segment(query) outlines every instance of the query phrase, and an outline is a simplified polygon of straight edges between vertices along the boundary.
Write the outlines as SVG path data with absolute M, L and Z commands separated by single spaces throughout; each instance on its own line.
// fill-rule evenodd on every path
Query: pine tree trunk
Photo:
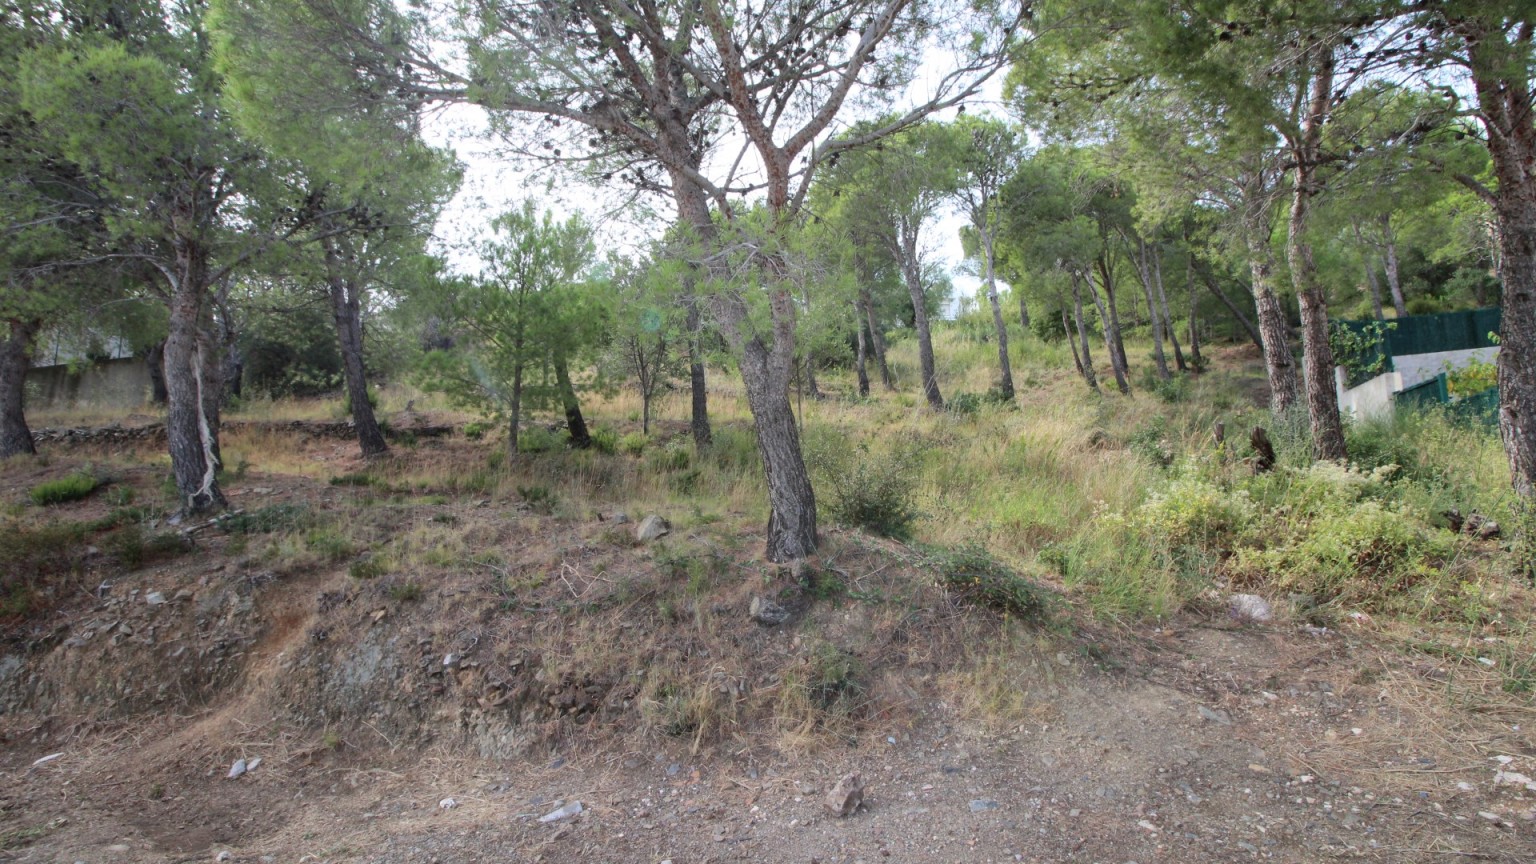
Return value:
M 984 249 L 985 282 L 997 337 L 999 361 L 999 396 L 1008 401 L 1013 401 L 1015 394 L 1009 352 L 1008 337 L 1001 307 L 995 278 L 993 242 L 989 231 L 981 231 Z
M 1129 394 L 1128 370 L 1124 366 L 1124 358 L 1119 347 L 1118 316 L 1113 310 L 1114 300 L 1111 294 L 1108 300 L 1108 309 L 1095 284 L 1092 272 L 1083 274 L 1091 297 L 1100 316 L 1107 353 L 1110 355 L 1111 363 L 1117 386 L 1121 393 Z
M 146 354 L 145 360 L 151 382 L 151 400 L 153 405 L 165 405 L 168 401 L 164 369 L 165 340 L 161 340 L 149 348 Z
M 509 419 L 508 449 L 509 455 L 515 457 L 520 453 L 519 435 L 520 431 L 521 400 L 523 384 L 524 364 L 519 360 L 514 363 L 512 389 L 510 402 Z
M 1079 278 L 1074 273 L 1072 278 L 1074 307 L 1074 318 L 1079 341 L 1081 345 L 1082 353 L 1080 368 L 1087 383 L 1092 390 L 1098 393 L 1099 387 L 1092 360 L 1089 339 L 1083 313 L 1083 308 Z
M 552 359 L 558 388 L 562 402 L 572 447 L 579 449 L 589 449 L 592 445 L 592 439 L 580 408 L 580 403 L 571 381 L 567 360 L 563 352 L 556 350 Z
M 1144 295 L 1149 314 L 1149 322 L 1154 348 L 1154 361 L 1159 379 L 1166 381 L 1172 378 L 1167 361 L 1164 346 L 1165 336 L 1164 319 L 1161 315 L 1156 300 L 1152 274 L 1151 253 L 1143 238 L 1138 237 L 1134 260 L 1137 268 L 1138 276 L 1144 290 Z
M 208 357 L 210 341 L 202 331 L 205 320 L 205 301 L 208 291 L 208 264 L 205 251 L 197 242 L 178 237 L 175 241 L 175 284 L 171 285 L 169 331 L 165 346 L 165 372 L 168 400 L 166 431 L 168 448 L 183 518 L 199 515 L 227 505 L 217 480 L 218 429 L 217 404 L 219 388 Z
M 1201 352 L 1198 322 L 1198 301 L 1191 282 L 1190 289 L 1189 328 L 1190 360 L 1195 369 L 1200 369 L 1204 364 Z
M 853 306 L 855 314 L 854 319 L 856 350 L 856 370 L 858 393 L 862 398 L 869 395 L 870 385 L 867 367 L 867 360 L 868 350 L 864 320 L 865 316 L 859 301 L 855 300 Z
M 1014 290 L 1018 293 L 1020 319 L 1021 327 L 1021 334 L 1027 334 L 1030 329 L 1030 318 L 1025 297 L 1023 292 L 1020 286 L 1014 286 Z
M 1187 372 L 1188 368 L 1185 357 L 1176 334 L 1177 327 L 1171 314 L 1171 310 L 1168 302 L 1161 267 L 1161 255 L 1153 257 L 1154 271 L 1154 276 L 1160 307 L 1162 321 L 1174 355 L 1176 368 L 1180 372 Z
M 389 448 L 369 400 L 368 386 L 363 350 L 363 332 L 361 318 L 361 299 L 359 287 L 340 272 L 341 262 L 331 241 L 324 242 L 329 293 L 355 433 L 363 456 L 374 457 L 387 453 Z
M 1341 460 L 1347 457 L 1341 416 L 1339 410 L 1327 316 L 1326 296 L 1318 278 L 1311 245 L 1305 236 L 1309 225 L 1311 201 L 1320 188 L 1315 172 L 1320 152 L 1322 129 L 1332 92 L 1333 64 L 1331 49 L 1320 48 L 1314 50 L 1318 65 L 1314 72 L 1308 109 L 1303 124 L 1301 138 L 1295 150 L 1296 162 L 1288 236 L 1288 259 L 1301 311 L 1305 385 L 1314 457 L 1321 460 Z
M 1233 300 L 1222 291 L 1213 274 L 1204 264 L 1199 264 L 1196 268 L 1209 292 L 1219 300 L 1229 311 L 1242 327 L 1254 344 L 1262 349 L 1264 345 L 1263 339 L 1260 332 Z M 1266 278 L 1269 271 L 1266 263 Z M 1257 298 L 1257 289 L 1254 294 Z
M 910 226 L 903 226 L 899 252 L 901 261 L 901 268 L 910 296 L 914 314 L 914 321 L 918 344 L 922 388 L 927 402 L 933 410 L 943 410 L 944 403 L 936 378 L 936 367 L 930 327 L 926 309 L 926 300 L 917 258 L 916 239 L 916 229 Z
M 1248 240 L 1253 293 L 1255 300 L 1261 341 L 1271 393 L 1270 402 L 1272 413 L 1278 417 L 1289 413 L 1297 402 L 1299 390 L 1294 359 L 1289 346 L 1288 327 L 1283 309 L 1273 289 L 1268 234 L 1259 235 L 1257 230 L 1250 230 Z
M 1391 224 L 1391 215 L 1387 213 L 1381 215 L 1379 219 L 1383 236 L 1385 272 L 1394 310 L 1398 318 L 1406 318 L 1408 314 L 1400 279 L 1400 269 L 1395 238 Z
M 895 385 L 887 362 L 885 341 L 882 333 L 877 324 L 872 299 L 867 289 L 863 289 L 860 294 L 865 313 L 872 351 L 881 378 L 882 384 L 887 391 L 894 391 Z
M 1075 367 L 1081 376 L 1084 372 L 1084 366 L 1078 349 L 1077 336 L 1070 323 L 1066 309 L 1061 308 L 1061 318 L 1064 334 L 1068 340 L 1072 353 Z
M 33 341 L 42 323 L 35 319 L 11 318 L 8 322 L 7 338 L 0 342 L 0 459 L 36 453 L 33 437 L 24 414 L 25 384 Z
M 702 323 L 696 295 L 690 286 L 685 296 L 690 378 L 691 414 L 690 429 L 697 450 L 707 449 L 712 440 L 712 433 L 708 412 L 707 383 L 702 347 Z
M 1352 228 L 1355 238 L 1357 247 L 1360 251 L 1366 286 L 1372 306 L 1373 318 L 1378 321 L 1384 320 L 1384 314 L 1380 284 L 1377 279 L 1375 269 L 1372 265 L 1369 247 L 1365 242 L 1358 223 L 1352 223 Z

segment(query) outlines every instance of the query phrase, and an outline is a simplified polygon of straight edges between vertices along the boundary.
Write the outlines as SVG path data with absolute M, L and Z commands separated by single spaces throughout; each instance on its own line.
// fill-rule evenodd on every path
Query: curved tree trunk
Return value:
M 1091 356 L 1088 334 L 1084 318 L 1080 284 L 1078 276 L 1074 273 L 1072 278 L 1074 307 L 1074 317 L 1078 339 L 1081 345 L 1082 353 L 1080 368 L 1087 383 L 1092 390 L 1098 393 L 1099 387 Z
M 1064 334 L 1068 340 L 1072 353 L 1075 367 L 1081 376 L 1085 373 L 1081 356 L 1078 349 L 1077 336 L 1069 321 L 1066 309 L 1061 308 L 1061 318 Z
M 993 243 L 989 230 L 981 232 L 983 244 L 985 275 L 985 282 L 998 343 L 999 367 L 999 394 L 1004 400 L 1013 401 L 1015 394 L 1009 353 L 1008 336 L 1000 304 L 995 277 Z
M 33 437 L 25 418 L 24 407 L 26 374 L 28 370 L 33 341 L 42 323 L 35 319 L 11 318 L 8 323 L 6 338 L 0 342 L 0 459 L 36 453 Z
M 1149 322 L 1154 348 L 1154 360 L 1158 377 L 1166 382 L 1172 378 L 1164 349 L 1165 319 L 1161 314 L 1156 301 L 1152 270 L 1151 251 L 1143 238 L 1137 237 L 1134 258 L 1139 280 L 1142 284 L 1149 314 Z
M 171 286 L 169 331 L 165 346 L 165 373 L 168 397 L 166 436 L 180 502 L 180 516 L 195 516 L 228 505 L 218 484 L 218 427 L 217 406 L 219 390 L 211 342 L 203 330 L 209 273 L 206 250 L 193 241 L 177 237 L 175 283 Z
M 1198 301 L 1191 282 L 1190 288 L 1189 329 L 1190 360 L 1194 369 L 1199 370 L 1204 364 L 1201 353 L 1198 323 Z
M 1214 275 L 1204 263 L 1196 264 L 1196 270 L 1200 273 L 1202 280 L 1211 294 L 1221 301 L 1243 328 L 1253 343 L 1262 349 L 1265 345 L 1260 332 L 1233 300 L 1222 291 Z M 1266 264 L 1266 279 L 1268 272 L 1268 264 Z M 1250 265 L 1250 274 L 1253 269 Z
M 352 419 L 362 455 L 366 457 L 378 456 L 388 452 L 388 446 L 369 400 L 363 350 L 363 334 L 361 318 L 361 292 L 355 282 L 344 277 L 340 271 L 341 263 L 332 242 L 328 239 L 324 244 L 330 302 L 342 360 Z
M 1092 273 L 1088 272 L 1084 274 L 1091 297 L 1100 316 L 1106 349 L 1110 356 L 1112 369 L 1120 393 L 1129 394 L 1128 371 L 1125 366 L 1118 330 L 1118 316 L 1114 311 L 1114 301 L 1112 293 L 1108 298 L 1108 309 L 1095 284 Z
M 592 444 L 591 436 L 580 408 L 580 403 L 571 381 L 567 360 L 563 352 L 556 350 L 553 357 L 553 365 L 572 446 L 578 449 L 589 449 Z M 647 397 L 646 403 L 647 415 L 649 406 Z

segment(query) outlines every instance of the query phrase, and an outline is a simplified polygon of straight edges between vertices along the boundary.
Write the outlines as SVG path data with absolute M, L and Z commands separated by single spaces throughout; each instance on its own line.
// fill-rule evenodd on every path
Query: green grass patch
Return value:
M 101 481 L 93 475 L 81 471 L 63 477 L 41 483 L 33 487 L 28 494 L 32 503 L 38 506 L 49 506 L 81 500 L 88 496 L 101 485 Z

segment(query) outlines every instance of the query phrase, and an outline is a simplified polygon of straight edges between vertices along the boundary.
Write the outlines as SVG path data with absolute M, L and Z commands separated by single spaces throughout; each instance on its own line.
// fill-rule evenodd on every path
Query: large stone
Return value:
M 753 620 L 766 626 L 775 626 L 785 623 L 791 616 L 790 610 L 772 600 L 758 596 L 754 596 L 751 601 L 749 614 Z
M 1241 622 L 1263 623 L 1271 621 L 1273 617 L 1273 611 L 1271 605 L 1262 597 L 1252 594 L 1232 594 L 1229 599 L 1229 610 L 1232 617 Z
M 640 542 L 649 542 L 670 533 L 670 524 L 661 516 L 653 514 L 644 518 L 635 528 L 635 539 Z
M 826 795 L 823 802 L 828 812 L 840 818 L 845 818 L 853 814 L 861 804 L 865 788 L 859 772 L 851 772 L 842 776 Z

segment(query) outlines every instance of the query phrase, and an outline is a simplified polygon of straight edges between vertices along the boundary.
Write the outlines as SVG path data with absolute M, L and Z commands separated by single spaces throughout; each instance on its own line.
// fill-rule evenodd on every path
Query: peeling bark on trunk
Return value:
M 171 287 L 169 333 L 165 345 L 165 373 L 168 397 L 166 435 L 183 517 L 196 516 L 227 505 L 217 480 L 218 434 L 217 404 L 219 391 L 215 364 L 210 363 L 211 341 L 203 331 L 208 281 L 207 252 L 196 241 L 178 237 L 175 241 L 175 280 Z
M 358 285 L 341 272 L 342 264 L 333 242 L 328 240 L 323 243 L 332 313 L 338 340 L 353 423 L 362 455 L 366 457 L 375 457 L 386 453 L 389 449 L 368 397 L 367 378 L 363 352 L 363 332 L 361 318 L 361 292 Z
M 35 319 L 12 318 L 8 322 L 8 332 L 4 341 L 0 341 L 0 459 L 36 453 L 33 437 L 24 414 L 25 383 L 33 342 L 42 322 Z
M 553 365 L 572 447 L 579 449 L 589 449 L 593 443 L 580 408 L 580 403 L 571 381 L 567 360 L 563 352 L 558 350 L 554 352 Z M 648 399 L 646 407 L 648 415 Z
M 1400 269 L 1395 238 L 1391 224 L 1391 214 L 1381 214 L 1379 221 L 1382 233 L 1384 253 L 1385 274 L 1394 310 L 1399 319 L 1408 316 L 1400 279 Z M 1379 312 L 1379 299 L 1377 303 Z
M 997 338 L 999 361 L 999 396 L 1008 401 L 1013 401 L 1015 393 L 1009 353 L 1008 336 L 999 299 L 995 276 L 993 240 L 989 230 L 981 230 L 981 235 L 983 243 L 986 290 L 992 313 Z
M 1297 403 L 1299 390 L 1294 359 L 1289 345 L 1288 328 L 1283 308 L 1274 292 L 1272 281 L 1272 265 L 1267 230 L 1261 235 L 1258 229 L 1250 226 L 1248 242 L 1252 286 L 1257 312 L 1259 330 L 1271 394 L 1270 405 L 1272 413 L 1278 417 L 1288 413 Z M 1267 219 L 1263 227 L 1268 227 Z
M 1326 296 L 1318 278 L 1311 245 L 1306 236 L 1309 224 L 1311 202 L 1321 187 L 1315 173 L 1320 158 L 1322 130 L 1332 93 L 1334 61 L 1330 48 L 1316 48 L 1311 93 L 1299 140 L 1293 149 L 1296 163 L 1293 174 L 1292 203 L 1288 229 L 1288 259 L 1301 310 L 1305 385 L 1314 457 L 1321 460 L 1341 460 L 1347 457 L 1341 416 L 1339 410 L 1327 316 Z

